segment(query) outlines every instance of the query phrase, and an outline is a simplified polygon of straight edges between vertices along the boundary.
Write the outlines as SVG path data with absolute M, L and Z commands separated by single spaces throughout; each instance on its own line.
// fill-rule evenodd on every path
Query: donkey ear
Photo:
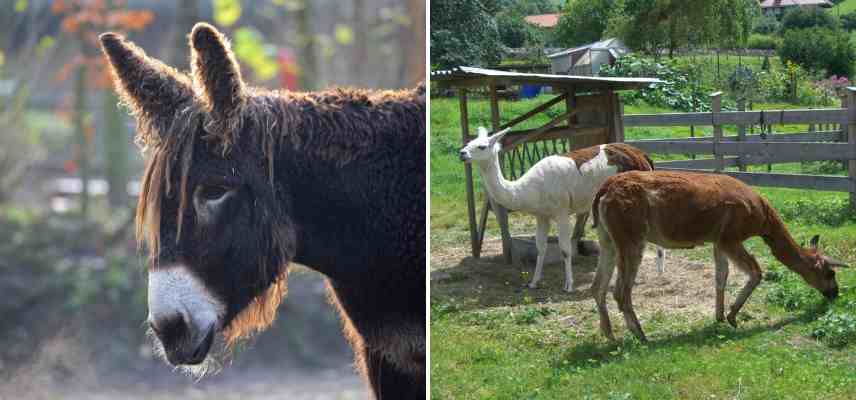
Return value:
M 153 126 L 160 135 L 165 134 L 174 114 L 185 108 L 185 104 L 193 100 L 192 84 L 186 76 L 157 60 L 147 56 L 144 51 L 118 34 L 112 33 L 105 33 L 99 36 L 102 49 L 108 60 L 112 71 L 114 85 L 123 102 L 130 107 L 137 118 Z
M 818 247 L 820 235 L 815 235 L 811 238 L 810 242 L 810 246 L 811 248 L 816 250 Z
M 191 66 L 194 82 L 205 105 L 214 118 L 219 123 L 229 125 L 234 121 L 245 101 L 244 86 L 239 67 L 228 41 L 217 29 L 206 23 L 197 23 L 190 34 L 190 44 L 192 48 L 192 55 Z

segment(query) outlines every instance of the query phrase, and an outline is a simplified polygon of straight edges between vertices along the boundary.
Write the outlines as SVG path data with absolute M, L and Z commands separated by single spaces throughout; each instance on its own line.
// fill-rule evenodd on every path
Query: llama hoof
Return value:
M 536 282 L 532 282 L 527 285 L 527 287 L 530 289 L 538 289 L 538 283 Z
M 575 291 L 572 285 L 568 284 L 565 284 L 564 289 L 565 292 L 570 293 L 574 293 Z

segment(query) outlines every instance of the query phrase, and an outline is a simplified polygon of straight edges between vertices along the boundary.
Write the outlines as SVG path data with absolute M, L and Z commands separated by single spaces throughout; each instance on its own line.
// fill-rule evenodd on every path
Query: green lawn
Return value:
M 691 289 L 712 290 L 713 280 L 699 282 L 699 267 L 707 277 L 711 269 L 711 248 L 669 252 L 666 269 L 675 277 L 662 290 L 675 290 L 675 301 L 691 301 L 682 308 L 658 305 L 660 301 L 669 302 L 672 295 L 657 294 L 659 278 L 652 278 L 636 291 L 635 301 L 642 323 L 652 342 L 644 346 L 632 340 L 610 296 L 610 309 L 617 336 L 626 338 L 619 344 L 611 344 L 597 334 L 597 316 L 584 279 L 573 296 L 561 293 L 561 266 L 546 266 L 544 288 L 532 291 L 520 287 L 527 279 L 525 270 L 502 264 L 497 249 L 498 230 L 491 217 L 487 237 L 489 245 L 480 261 L 469 257 L 463 167 L 456 157 L 461 146 L 458 105 L 455 99 L 431 99 L 431 232 L 432 270 L 445 272 L 446 276 L 431 283 L 431 353 L 432 399 L 531 399 L 561 398 L 606 399 L 855 399 L 856 393 L 856 271 L 843 271 L 838 274 L 843 296 L 830 307 L 819 295 L 774 260 L 760 239 L 749 240 L 747 246 L 769 273 L 741 313 L 741 325 L 736 329 L 713 323 L 712 297 L 695 298 Z M 822 234 L 821 246 L 830 254 L 856 264 L 856 217 L 847 207 L 847 194 L 784 189 L 758 188 L 781 213 L 797 240 L 806 240 L 814 233 Z M 689 136 L 688 129 L 656 128 L 630 128 L 626 133 L 627 139 Z M 836 166 L 794 163 L 774 166 L 775 172 L 842 172 Z M 470 100 L 471 127 L 489 126 L 490 114 L 487 101 Z M 533 107 L 537 101 L 503 102 L 503 115 L 510 118 Z M 511 217 L 514 234 L 533 234 L 533 219 L 516 214 Z M 733 268 L 727 295 L 730 302 L 739 288 L 743 276 Z M 626 114 L 669 111 L 643 105 L 626 107 Z M 575 266 L 586 274 L 594 269 L 594 258 L 575 260 Z M 840 339 L 837 343 L 822 342 L 811 335 L 820 329 Z M 534 127 L 550 119 L 542 115 L 524 127 Z M 776 131 L 800 131 L 806 127 L 784 126 Z M 769 109 L 795 106 L 763 105 Z M 558 115 L 560 107 L 547 114 Z
M 856 0 L 846 0 L 836 5 L 836 6 L 831 9 L 831 13 L 834 15 L 841 15 L 855 11 L 856 11 Z

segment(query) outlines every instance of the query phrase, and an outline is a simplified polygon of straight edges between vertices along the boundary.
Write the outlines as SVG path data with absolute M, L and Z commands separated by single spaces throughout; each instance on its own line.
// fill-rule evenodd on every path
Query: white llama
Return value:
M 571 237 L 570 213 L 576 214 L 579 219 L 590 211 L 593 198 L 600 185 L 609 177 L 618 173 L 631 170 L 653 170 L 653 164 L 644 152 L 626 144 L 618 143 L 594 146 L 573 151 L 567 154 L 550 156 L 539 161 L 516 181 L 508 181 L 502 175 L 499 160 L 502 138 L 510 129 L 504 130 L 489 137 L 486 128 L 478 127 L 478 137 L 466 145 L 460 152 L 460 159 L 465 162 L 476 161 L 487 191 L 492 200 L 508 209 L 535 215 L 537 221 L 536 240 L 537 256 L 536 267 L 529 288 L 536 288 L 541 279 L 551 220 L 555 220 L 558 226 L 558 239 L 565 267 L 565 292 L 573 292 L 572 251 L 578 244 Z M 657 253 L 657 270 L 662 273 L 665 254 L 659 247 Z

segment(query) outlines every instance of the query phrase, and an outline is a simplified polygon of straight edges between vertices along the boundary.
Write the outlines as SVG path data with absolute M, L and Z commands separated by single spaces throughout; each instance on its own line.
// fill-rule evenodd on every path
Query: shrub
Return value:
M 683 111 L 709 111 L 709 103 L 707 96 L 711 89 L 701 86 L 698 77 L 699 73 L 698 66 L 687 65 L 682 67 L 678 65 L 676 61 L 670 59 L 662 62 L 658 62 L 648 58 L 644 58 L 632 55 L 628 55 L 617 61 L 615 65 L 601 68 L 599 74 L 603 76 L 622 77 L 652 77 L 660 79 L 663 83 L 655 84 L 646 89 L 628 93 L 623 95 L 622 100 L 631 103 L 635 101 L 642 100 L 652 105 L 670 108 Z
M 842 311 L 847 309 L 852 310 L 856 309 L 856 301 L 850 301 L 841 311 L 835 310 L 829 312 L 819 319 L 817 328 L 816 326 L 811 335 L 831 347 L 842 347 L 850 343 L 856 342 L 856 315 L 851 312 Z
M 853 64 L 856 59 L 856 51 L 847 33 L 843 31 L 823 28 L 807 28 L 805 29 L 794 29 L 786 32 L 782 44 L 778 49 L 778 53 L 782 60 L 791 61 L 809 70 L 816 71 L 825 71 L 829 74 L 849 76 Z
M 784 32 L 789 30 L 810 28 L 814 27 L 831 28 L 837 27 L 837 22 L 833 16 L 820 8 L 807 8 L 797 7 L 785 14 L 781 23 L 781 31 Z
M 775 36 L 762 34 L 752 34 L 748 39 L 747 44 L 747 48 L 754 49 L 772 50 L 777 48 L 780 44 L 781 40 Z
M 728 79 L 728 88 L 733 97 L 738 100 L 751 100 L 757 96 L 760 85 L 757 75 L 749 68 L 742 65 L 738 65 Z
M 478 0 L 432 0 L 431 5 L 431 12 L 430 55 L 432 64 L 440 68 L 448 68 L 464 65 L 491 65 L 499 62 L 500 56 L 499 36 L 495 20 L 484 8 Z
M 767 35 L 779 32 L 781 28 L 781 25 L 777 18 L 774 16 L 769 15 L 758 18 L 752 32 L 763 35 Z
M 841 27 L 847 31 L 856 30 L 856 11 L 850 13 L 842 15 L 840 18 Z

